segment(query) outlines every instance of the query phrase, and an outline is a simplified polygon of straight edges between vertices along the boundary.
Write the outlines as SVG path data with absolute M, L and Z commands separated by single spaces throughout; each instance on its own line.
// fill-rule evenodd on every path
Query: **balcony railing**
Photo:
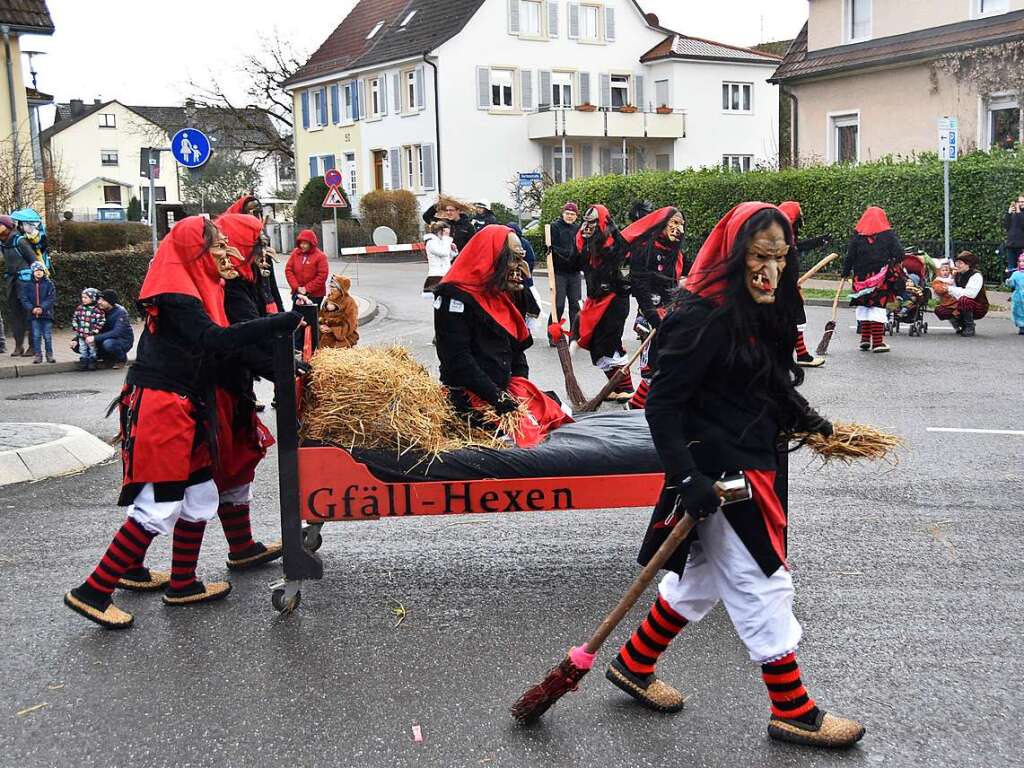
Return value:
M 686 112 L 681 110 L 661 111 L 624 111 L 612 108 L 595 108 L 592 112 L 577 109 L 542 108 L 528 116 L 528 138 L 533 139 L 576 138 L 592 138 L 597 137 L 626 138 L 675 139 L 686 137 Z

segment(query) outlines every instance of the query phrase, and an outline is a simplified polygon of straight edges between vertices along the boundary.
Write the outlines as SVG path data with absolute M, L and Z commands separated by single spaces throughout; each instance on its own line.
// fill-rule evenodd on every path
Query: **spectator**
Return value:
M 1024 252 L 1018 257 L 1017 268 L 1006 281 L 1006 285 L 1013 290 L 1012 297 L 1012 318 L 1015 325 L 1018 329 L 1018 335 L 1024 335 Z
M 97 304 L 105 315 L 105 322 L 100 333 L 86 338 L 87 343 L 95 344 L 98 360 L 110 360 L 114 370 L 123 368 L 134 342 L 134 334 L 127 311 L 119 302 L 118 294 L 113 290 L 108 289 L 101 292 Z
M 41 262 L 34 262 L 31 266 L 32 281 L 20 283 L 20 295 L 21 303 L 31 320 L 32 339 L 34 352 L 34 364 L 42 363 L 44 343 L 47 363 L 55 363 L 52 338 L 53 311 L 56 299 L 56 288 L 49 279 L 45 265 Z
M 470 210 L 466 205 L 446 196 L 441 196 L 436 204 L 431 206 L 424 212 L 422 217 L 424 221 L 428 225 L 436 220 L 448 221 L 451 226 L 451 234 L 456 247 L 461 252 L 475 233 L 472 222 L 466 211 Z
M 71 348 L 79 353 L 79 370 L 95 370 L 97 358 L 95 343 L 89 343 L 87 339 L 101 333 L 106 319 L 105 312 L 98 306 L 99 292 L 96 288 L 84 288 L 81 294 L 81 302 L 75 311 L 71 325 L 75 335 Z
M 977 269 L 978 257 L 970 251 L 962 251 L 956 258 L 954 265 L 954 285 L 948 288 L 948 295 L 955 299 L 955 305 L 949 306 L 940 304 L 934 311 L 939 319 L 950 321 L 959 336 L 970 337 L 975 336 L 975 321 L 984 317 L 989 309 L 989 304 L 984 286 L 984 278 Z
M 472 224 L 475 231 L 479 231 L 486 226 L 499 223 L 495 215 L 491 209 L 491 202 L 485 199 L 474 203 L 475 210 L 471 218 Z
M 318 307 L 326 294 L 326 286 L 329 269 L 326 255 L 318 246 L 318 239 L 314 231 L 308 229 L 301 232 L 296 239 L 296 245 L 286 265 L 285 272 L 287 281 L 291 289 L 293 302 L 301 295 Z
M 1018 258 L 1024 250 L 1024 193 L 1011 203 L 1007 212 L 1004 216 L 1003 225 L 1007 235 L 1005 248 L 1006 268 L 1007 277 L 1017 269 Z
M 30 243 L 18 234 L 16 222 L 10 216 L 0 216 L 0 248 L 4 261 L 4 285 L 10 324 L 14 341 L 13 357 L 30 356 L 32 352 L 26 340 L 29 325 L 28 316 L 21 302 L 20 285 L 31 280 L 30 276 L 24 275 L 23 270 L 30 268 L 36 260 L 35 252 Z M 0 336 L 0 349 L 6 351 L 6 339 Z
M 556 283 L 556 305 L 551 311 L 561 319 L 567 300 L 571 328 L 575 328 L 582 295 L 582 260 L 576 246 L 577 233 L 579 229 L 577 222 L 579 211 L 577 204 L 573 202 L 567 202 L 563 207 L 561 217 L 551 224 L 551 251 L 549 255 L 549 280 L 554 279 Z M 549 338 L 549 345 L 554 346 L 554 342 Z
M 438 220 L 431 223 L 428 227 L 428 233 L 425 237 L 425 248 L 428 265 L 428 275 L 423 285 L 422 296 L 434 300 L 434 289 L 448 271 L 457 252 L 451 234 L 450 222 L 446 220 Z

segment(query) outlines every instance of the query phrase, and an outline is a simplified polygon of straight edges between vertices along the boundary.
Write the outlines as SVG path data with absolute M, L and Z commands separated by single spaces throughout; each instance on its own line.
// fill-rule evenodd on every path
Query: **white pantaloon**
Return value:
M 700 621 L 721 599 L 738 634 L 747 647 L 751 660 L 760 664 L 776 660 L 797 649 L 803 631 L 792 611 L 794 589 L 790 572 L 783 567 L 767 577 L 720 510 L 698 524 L 699 538 L 692 543 L 683 577 L 671 571 L 660 581 L 659 592 L 675 611 L 691 622 Z
M 251 504 L 253 496 L 252 491 L 253 483 L 247 483 L 219 492 L 219 504 L 245 505 Z
M 855 314 L 857 322 L 864 322 L 862 321 L 885 323 L 887 320 L 887 313 L 884 307 L 869 307 L 857 306 Z
M 595 366 L 604 371 L 608 371 L 621 366 L 628 360 L 627 355 L 616 352 L 613 356 L 603 356 L 597 360 Z
M 216 516 L 218 505 L 218 493 L 213 479 L 186 488 L 183 499 L 179 501 L 157 502 L 154 495 L 154 486 L 151 482 L 144 485 L 129 508 L 128 515 L 150 533 L 167 535 L 171 534 L 179 517 L 191 522 L 205 522 Z

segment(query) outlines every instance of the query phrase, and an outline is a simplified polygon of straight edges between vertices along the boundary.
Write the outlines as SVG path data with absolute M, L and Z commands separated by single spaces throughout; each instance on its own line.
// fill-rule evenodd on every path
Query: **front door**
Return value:
M 384 167 L 387 154 L 386 150 L 375 150 L 373 153 L 374 177 L 374 186 L 375 190 L 385 190 L 385 185 L 384 181 L 385 177 Z

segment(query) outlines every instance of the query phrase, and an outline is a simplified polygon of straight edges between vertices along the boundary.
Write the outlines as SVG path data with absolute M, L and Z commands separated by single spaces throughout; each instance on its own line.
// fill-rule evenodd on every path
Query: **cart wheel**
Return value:
M 309 552 L 317 552 L 321 547 L 323 542 L 319 527 L 308 526 L 303 529 L 303 547 Z
M 908 334 L 911 338 L 917 335 L 916 328 L 914 325 L 911 325 L 909 329 Z
M 277 588 L 272 591 L 272 604 L 275 610 L 282 614 L 289 614 L 298 608 L 301 602 L 301 591 L 297 591 L 291 600 L 285 599 L 285 588 Z
M 923 331 L 926 335 L 928 331 L 928 324 L 926 321 L 923 325 Z

